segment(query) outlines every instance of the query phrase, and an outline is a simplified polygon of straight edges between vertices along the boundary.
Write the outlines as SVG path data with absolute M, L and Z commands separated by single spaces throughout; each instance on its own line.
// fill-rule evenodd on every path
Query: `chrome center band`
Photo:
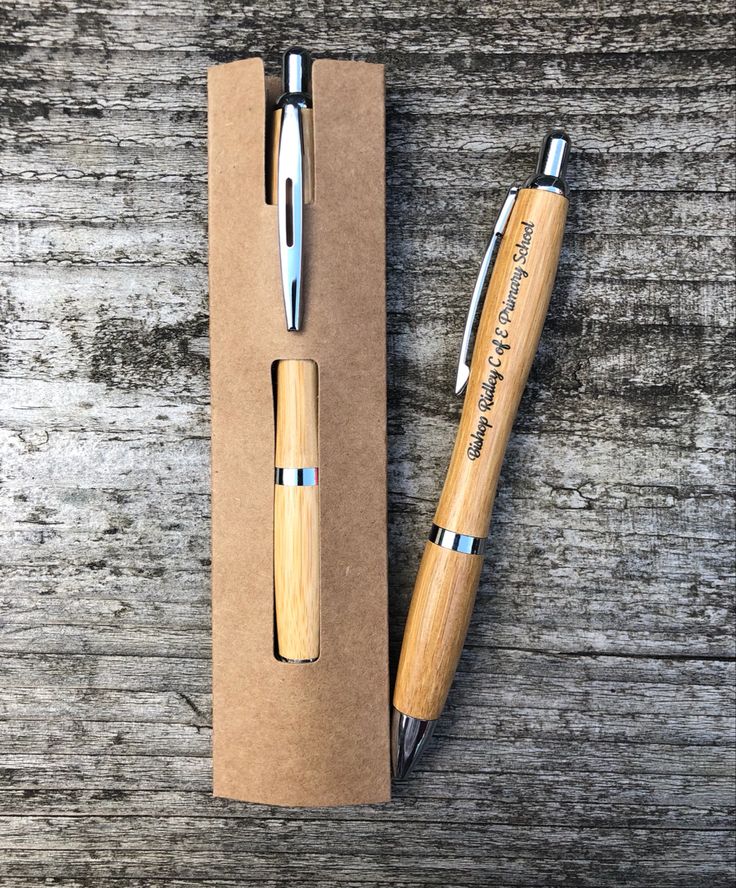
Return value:
M 304 486 L 318 486 L 319 482 L 319 470 L 317 467 L 301 468 L 285 468 L 275 467 L 275 485 L 295 487 Z
M 476 555 L 477 554 L 482 554 L 485 548 L 486 539 L 464 534 L 456 533 L 441 527 L 433 523 L 429 535 L 429 541 L 441 547 L 466 554 Z

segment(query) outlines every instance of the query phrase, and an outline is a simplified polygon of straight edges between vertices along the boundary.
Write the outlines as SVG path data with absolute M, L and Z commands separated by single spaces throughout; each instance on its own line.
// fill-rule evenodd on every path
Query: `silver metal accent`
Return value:
M 309 91 L 311 68 L 311 57 L 307 51 L 299 47 L 292 47 L 284 53 L 282 79 L 285 94 L 301 93 L 306 95 Z
M 541 146 L 536 171 L 525 183 L 524 187 L 550 191 L 566 197 L 568 191 L 565 177 L 571 149 L 571 139 L 562 129 L 554 129 L 547 134 Z
M 408 776 L 414 765 L 423 752 L 432 735 L 436 724 L 436 720 L 423 720 L 409 716 L 393 707 L 391 738 L 392 764 L 392 771 L 395 779 L 400 780 Z
M 492 234 L 483 257 L 481 265 L 472 296 L 464 330 L 460 352 L 455 387 L 455 394 L 462 394 L 467 384 L 470 373 L 470 368 L 468 356 L 472 331 L 481 300 L 486 288 L 486 283 L 490 275 L 505 228 L 514 203 L 519 190 L 518 186 L 513 186 L 509 189 L 496 221 Z
M 302 311 L 302 265 L 303 243 L 304 175 L 304 141 L 301 117 L 301 110 L 311 106 L 311 99 L 308 93 L 311 61 L 308 53 L 298 47 L 285 52 L 283 64 L 284 93 L 278 101 L 277 106 L 282 112 L 278 146 L 277 195 L 277 206 L 281 275 L 287 330 L 298 331 L 301 325 Z
M 479 538 L 474 536 L 453 532 L 433 523 L 430 530 L 429 537 L 429 541 L 441 547 L 466 554 L 474 555 L 483 554 L 486 543 L 486 538 Z
M 280 486 L 299 487 L 304 487 L 319 486 L 319 470 L 317 467 L 299 468 L 289 468 L 275 467 L 275 484 Z

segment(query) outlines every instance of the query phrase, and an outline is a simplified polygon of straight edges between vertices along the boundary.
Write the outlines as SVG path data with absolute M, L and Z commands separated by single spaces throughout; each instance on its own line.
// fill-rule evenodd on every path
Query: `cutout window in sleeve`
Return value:
M 291 663 L 308 663 L 318 659 L 320 651 L 320 539 L 318 409 L 318 366 L 312 360 L 281 360 L 274 363 L 275 405 L 274 568 L 275 654 L 277 659 Z

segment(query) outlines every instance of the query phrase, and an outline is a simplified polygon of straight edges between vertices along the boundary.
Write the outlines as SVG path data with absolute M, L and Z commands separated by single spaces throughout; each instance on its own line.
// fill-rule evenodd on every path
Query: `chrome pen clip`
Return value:
M 498 248 L 519 190 L 519 186 L 512 186 L 509 190 L 496 220 L 493 231 L 484 255 L 471 299 L 470 305 L 465 325 L 459 357 L 455 388 L 455 394 L 462 394 L 467 384 L 470 374 L 470 368 L 468 356 L 472 331 L 483 293 L 494 263 Z
M 303 243 L 304 175 L 304 136 L 301 110 L 311 107 L 310 82 L 311 57 L 304 49 L 291 48 L 283 56 L 283 84 L 284 92 L 277 102 L 277 108 L 282 111 L 277 154 L 277 204 L 281 276 L 287 329 L 294 332 L 300 329 L 302 313 L 302 265 Z

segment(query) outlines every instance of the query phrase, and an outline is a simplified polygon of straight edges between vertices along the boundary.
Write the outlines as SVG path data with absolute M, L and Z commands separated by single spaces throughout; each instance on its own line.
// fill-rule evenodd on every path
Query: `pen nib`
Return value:
M 424 720 L 407 715 L 394 708 L 392 719 L 392 767 L 394 779 L 400 780 L 408 776 L 415 763 L 421 755 L 431 736 L 437 720 Z

